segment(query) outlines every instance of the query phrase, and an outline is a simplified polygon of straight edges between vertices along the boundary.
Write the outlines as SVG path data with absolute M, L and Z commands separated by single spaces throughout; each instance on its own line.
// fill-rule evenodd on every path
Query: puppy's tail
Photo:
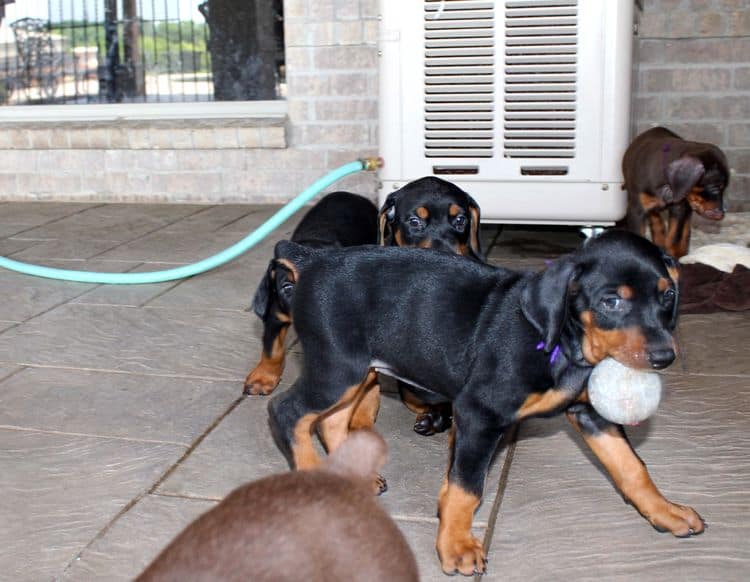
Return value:
M 345 477 L 369 479 L 380 470 L 387 460 L 387 445 L 381 436 L 373 430 L 364 429 L 352 431 L 344 441 L 325 461 L 324 469 Z

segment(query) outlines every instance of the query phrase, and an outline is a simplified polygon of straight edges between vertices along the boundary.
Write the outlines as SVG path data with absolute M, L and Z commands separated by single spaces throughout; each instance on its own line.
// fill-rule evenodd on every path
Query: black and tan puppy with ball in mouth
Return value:
M 320 253 L 289 242 L 277 243 L 275 268 L 288 270 L 298 277 L 293 314 L 305 358 L 301 375 L 290 389 L 274 398 L 269 406 L 271 426 L 282 450 L 296 469 L 314 468 L 321 462 L 312 439 L 317 431 L 329 452 L 345 440 L 353 416 L 377 384 L 378 371 L 390 374 L 453 403 L 454 421 L 449 468 L 439 495 L 438 552 L 444 572 L 469 575 L 486 571 L 483 546 L 471 533 L 473 514 L 479 505 L 489 464 L 503 434 L 519 421 L 534 416 L 549 416 L 564 412 L 609 473 L 620 493 L 656 528 L 682 537 L 702 533 L 705 523 L 692 508 L 669 502 L 659 491 L 625 436 L 623 427 L 600 416 L 588 401 L 587 381 L 595 365 L 609 357 L 634 369 L 657 370 L 669 366 L 676 357 L 675 330 L 678 299 L 676 262 L 645 238 L 625 231 L 608 231 L 539 272 L 514 271 L 467 260 L 451 254 L 403 248 L 354 248 Z

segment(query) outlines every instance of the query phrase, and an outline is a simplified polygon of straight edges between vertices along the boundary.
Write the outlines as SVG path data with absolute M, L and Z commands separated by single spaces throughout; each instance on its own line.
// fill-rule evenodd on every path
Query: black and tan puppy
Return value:
M 466 256 L 480 261 L 484 260 L 479 240 L 480 214 L 479 207 L 472 197 L 454 184 L 433 176 L 427 176 L 409 183 L 387 196 L 379 215 L 380 244 L 386 246 L 429 248 Z
M 308 211 L 293 232 L 291 241 L 313 248 L 336 248 L 359 245 L 376 244 L 378 236 L 378 210 L 370 200 L 350 192 L 335 192 L 325 196 Z M 285 362 L 285 339 L 291 323 L 290 308 L 295 284 L 284 272 L 277 277 L 275 271 L 269 267 L 254 296 L 253 309 L 263 322 L 263 342 L 260 361 L 246 377 L 244 387 L 244 394 L 270 394 L 279 383 Z
M 295 468 L 311 468 L 320 462 L 312 441 L 316 429 L 330 451 L 345 438 L 349 420 L 377 381 L 377 371 L 389 373 L 453 402 L 454 433 L 448 473 L 439 496 L 439 525 L 437 548 L 444 572 L 469 574 L 486 570 L 482 544 L 470 534 L 473 514 L 478 507 L 491 458 L 503 434 L 515 423 L 532 416 L 548 416 L 564 412 L 602 463 L 621 493 L 653 526 L 683 537 L 703 532 L 704 523 L 692 508 L 671 503 L 659 492 L 627 440 L 623 427 L 606 421 L 588 404 L 586 384 L 594 365 L 608 356 L 634 368 L 661 369 L 673 363 L 676 348 L 672 333 L 676 326 L 678 295 L 675 262 L 651 242 L 627 231 L 608 231 L 538 273 L 512 271 L 442 253 L 399 248 L 382 249 L 356 248 L 319 254 L 285 241 L 276 246 L 277 260 L 301 276 L 292 310 L 305 357 L 301 375 L 292 387 L 269 403 L 271 426 L 282 449 Z
M 284 473 L 244 485 L 231 493 L 217 506 L 194 521 L 159 555 L 137 580 L 141 582 L 172 581 L 251 581 L 256 582 L 290 580 L 325 582 L 344 580 L 415 582 L 419 579 L 416 561 L 400 530 L 372 495 L 371 486 L 372 477 L 386 461 L 386 446 L 381 436 L 371 431 L 355 431 L 317 470 Z
M 664 248 L 676 259 L 688 254 L 691 227 L 691 211 L 711 220 L 721 220 L 724 216 L 723 193 L 729 182 L 729 171 L 726 157 L 717 146 L 707 143 L 687 141 L 664 127 L 655 127 L 642 133 L 634 139 L 625 152 L 622 164 L 623 173 L 628 196 L 628 210 L 622 225 L 633 231 L 643 235 L 648 222 L 654 243 Z M 666 212 L 667 218 L 666 223 L 663 216 Z
M 375 243 L 378 239 L 381 245 L 431 248 L 483 260 L 479 236 L 480 210 L 475 201 L 465 192 L 450 182 L 434 177 L 424 177 L 407 184 L 387 197 L 379 213 L 369 201 L 357 195 L 341 192 L 327 195 L 307 213 L 293 233 L 291 241 L 313 248 L 336 248 Z M 253 310 L 264 321 L 263 348 L 260 362 L 246 377 L 244 390 L 246 394 L 270 394 L 280 381 L 285 359 L 284 340 L 292 320 L 290 310 L 295 282 L 289 270 L 276 270 L 272 263 L 257 290 L 253 302 Z M 425 436 L 446 430 L 451 424 L 451 407 L 449 403 L 438 402 L 426 395 L 420 400 L 413 391 L 399 385 L 402 397 L 407 406 L 418 414 L 414 430 Z M 377 410 L 378 394 L 372 393 L 370 410 Z
M 394 246 L 428 248 L 456 254 L 480 261 L 484 261 L 479 238 L 480 208 L 473 198 L 455 185 L 439 178 L 430 176 L 416 180 L 389 194 L 380 210 L 379 218 L 380 244 L 386 246 Z M 415 432 L 427 436 L 447 430 L 452 423 L 452 405 L 433 394 L 420 391 L 402 382 L 398 382 L 399 391 L 404 404 L 417 415 L 414 426 Z

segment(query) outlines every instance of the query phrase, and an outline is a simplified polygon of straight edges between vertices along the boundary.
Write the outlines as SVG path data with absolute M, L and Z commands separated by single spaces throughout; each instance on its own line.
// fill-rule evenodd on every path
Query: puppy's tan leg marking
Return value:
M 516 419 L 521 420 L 531 416 L 548 413 L 561 409 L 572 402 L 577 395 L 561 389 L 555 388 L 547 390 L 543 393 L 535 393 L 528 396 L 516 414 Z
M 672 256 L 678 259 L 688 254 L 691 231 L 691 224 L 690 219 L 685 220 L 680 226 L 677 220 L 670 219 L 669 227 L 668 240 L 666 247 L 667 252 Z
M 472 575 L 476 573 L 484 573 L 486 561 L 481 541 L 474 537 L 471 532 L 473 516 L 480 503 L 479 498 L 446 478 L 441 488 L 439 499 L 439 527 L 436 547 L 443 571 L 447 574 L 452 574 L 457 571 L 464 575 Z
M 652 241 L 657 245 L 663 247 L 667 239 L 667 231 L 665 222 L 658 210 L 656 210 L 647 214 L 647 217 L 651 234 Z
M 415 395 L 410 391 L 400 386 L 400 394 L 402 401 L 410 411 L 416 414 L 422 414 L 430 410 L 430 406 L 424 403 Z
M 320 415 L 313 413 L 308 413 L 299 419 L 293 430 L 293 439 L 291 447 L 294 464 L 294 468 L 299 470 L 314 469 L 320 465 L 321 460 L 313 444 L 312 436 L 315 425 Z
M 285 339 L 289 326 L 284 326 L 279 332 L 272 345 L 272 349 L 270 354 L 266 354 L 265 350 L 261 350 L 261 360 L 253 370 L 247 376 L 244 384 L 245 388 L 245 392 L 254 395 L 266 395 L 271 393 L 276 387 L 280 381 L 285 362 Z
M 339 402 L 323 414 L 319 421 L 319 428 L 320 436 L 329 454 L 336 450 L 346 438 L 353 423 L 355 411 L 364 404 L 365 408 L 357 420 L 361 428 L 370 428 L 374 422 L 374 415 L 378 410 L 373 405 L 379 405 L 379 387 L 377 383 L 377 373 L 371 370 L 360 384 L 347 389 Z M 381 493 L 388 488 L 381 476 L 373 475 L 375 493 Z M 374 392 L 374 396 L 369 396 Z
M 348 429 L 353 430 L 372 428 L 376 420 L 380 405 L 380 386 L 376 384 L 371 389 L 367 390 L 355 409 Z
M 595 435 L 588 434 L 582 431 L 572 415 L 567 415 L 573 425 L 582 435 L 587 444 L 608 472 L 616 486 L 628 502 L 632 503 L 636 508 L 656 529 L 669 531 L 676 536 L 682 537 L 701 533 L 705 527 L 704 522 L 695 510 L 690 507 L 679 505 L 671 502 L 664 497 L 653 482 L 645 467 L 624 437 L 614 428 L 607 429 Z

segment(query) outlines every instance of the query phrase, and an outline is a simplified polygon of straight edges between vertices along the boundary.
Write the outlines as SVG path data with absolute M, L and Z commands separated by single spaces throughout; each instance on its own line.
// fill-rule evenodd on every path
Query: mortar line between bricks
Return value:
M 714 36 L 701 36 L 697 37 L 693 36 L 679 37 L 638 37 L 636 42 L 645 41 L 690 41 L 713 40 L 745 39 L 750 38 L 750 35 L 716 35 Z
M 509 435 L 507 449 L 499 481 L 498 488 L 488 521 L 483 542 L 483 547 L 486 557 L 489 553 L 495 528 L 509 478 L 509 473 L 513 460 L 519 431 L 518 424 L 514 424 Z M 475 582 L 481 582 L 481 575 L 477 574 L 474 578 Z
M 141 492 L 132 499 L 79 551 L 75 554 L 62 571 L 63 575 L 72 567 L 93 544 L 106 535 L 109 530 L 116 524 L 119 519 L 123 516 L 142 500 L 145 496 L 150 494 L 174 472 L 180 465 L 203 441 L 218 425 L 227 416 L 247 397 L 242 395 L 233 402 L 222 415 L 221 415 L 203 432 L 183 454 L 180 458 L 165 471 L 149 489 Z
M 712 62 L 684 62 L 676 63 L 668 61 L 663 61 L 659 62 L 651 61 L 642 64 L 642 67 L 639 66 L 639 71 L 670 70 L 733 70 L 740 66 L 745 66 L 745 62 L 740 60 L 728 60 L 730 61 Z

